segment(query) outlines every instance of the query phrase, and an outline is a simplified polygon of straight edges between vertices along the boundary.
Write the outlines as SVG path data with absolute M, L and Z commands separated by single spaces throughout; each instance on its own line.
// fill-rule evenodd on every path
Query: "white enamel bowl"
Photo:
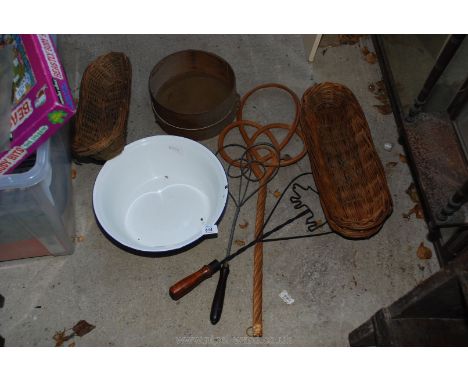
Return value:
M 216 233 L 216 224 L 224 209 L 228 193 L 226 175 L 222 166 L 214 154 L 202 145 L 192 140 L 175 136 L 155 136 L 136 141 L 126 146 L 121 154 L 105 163 L 96 180 L 93 193 L 93 203 L 96 216 L 104 230 L 113 238 L 127 247 L 142 251 L 153 252 L 167 251 L 181 248 L 197 240 L 213 227 Z

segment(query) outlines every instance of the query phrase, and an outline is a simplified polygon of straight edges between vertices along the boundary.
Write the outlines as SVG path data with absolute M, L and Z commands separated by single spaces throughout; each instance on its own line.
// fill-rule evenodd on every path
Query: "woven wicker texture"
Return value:
M 368 238 L 379 230 L 392 211 L 392 202 L 383 167 L 376 152 L 365 116 L 357 100 L 351 91 L 343 85 L 332 83 L 321 83 L 310 88 L 303 94 L 301 116 L 301 124 L 315 182 L 319 192 L 322 206 L 330 227 L 339 234 L 349 238 Z
M 80 87 L 80 93 L 72 144 L 72 150 L 75 157 L 82 158 L 90 158 L 98 160 L 108 160 L 119 154 L 126 144 L 127 126 L 131 88 L 131 65 L 129 59 L 122 53 L 112 52 L 99 57 L 88 66 L 83 75 Z

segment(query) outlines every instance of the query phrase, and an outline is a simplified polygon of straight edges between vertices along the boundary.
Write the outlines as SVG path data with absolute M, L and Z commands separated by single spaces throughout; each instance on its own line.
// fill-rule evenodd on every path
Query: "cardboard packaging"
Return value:
M 0 152 L 0 175 L 9 173 L 25 159 L 36 151 L 39 146 L 57 132 L 75 114 L 76 109 L 67 80 L 65 73 L 58 57 L 56 48 L 49 35 L 42 34 L 40 35 L 11 35 L 10 38 L 15 50 L 13 88 L 13 104 L 10 123 L 11 139 L 9 150 Z

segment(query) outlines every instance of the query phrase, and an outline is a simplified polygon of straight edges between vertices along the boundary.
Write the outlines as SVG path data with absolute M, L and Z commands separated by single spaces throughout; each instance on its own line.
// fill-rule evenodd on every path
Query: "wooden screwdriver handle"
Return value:
M 169 290 L 169 294 L 173 300 L 177 300 L 184 296 L 205 280 L 209 278 L 221 268 L 221 264 L 216 260 L 214 260 L 197 271 L 174 284 Z

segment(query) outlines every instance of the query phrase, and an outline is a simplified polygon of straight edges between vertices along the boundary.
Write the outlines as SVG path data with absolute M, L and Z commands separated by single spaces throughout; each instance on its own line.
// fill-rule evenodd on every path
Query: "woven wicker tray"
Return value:
M 123 149 L 126 143 L 127 125 L 131 88 L 131 65 L 128 57 L 121 53 L 112 52 L 99 57 L 88 66 L 83 75 L 80 88 L 80 93 L 72 144 L 72 150 L 75 157 L 81 158 L 85 157 L 100 160 L 108 160 L 119 154 Z
M 301 116 L 301 124 L 316 185 L 318 189 L 323 210 L 331 228 L 338 233 L 349 238 L 368 238 L 379 230 L 392 211 L 392 202 L 382 164 L 376 152 L 365 116 L 357 100 L 351 91 L 343 85 L 332 83 L 321 83 L 310 88 L 303 94 Z

